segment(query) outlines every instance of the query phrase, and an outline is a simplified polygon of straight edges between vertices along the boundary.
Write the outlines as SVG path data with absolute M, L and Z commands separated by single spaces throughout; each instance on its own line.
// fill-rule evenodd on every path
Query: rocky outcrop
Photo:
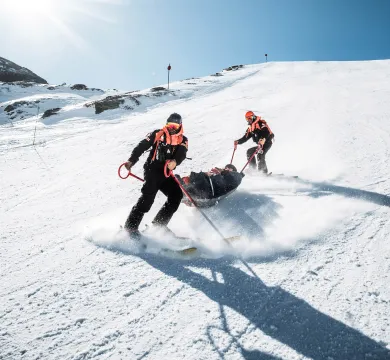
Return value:
M 141 95 L 131 95 L 132 94 L 128 93 L 113 96 L 109 96 L 103 99 L 88 103 L 84 106 L 88 107 L 95 106 L 95 114 L 99 114 L 107 110 L 111 110 L 116 109 L 122 107 L 128 110 L 132 110 L 135 108 L 131 105 L 137 106 L 140 105 L 140 101 L 136 98 Z
M 36 114 L 37 105 L 40 101 L 41 100 L 29 101 L 25 101 L 21 100 L 23 101 L 16 101 L 4 107 L 4 112 L 6 112 L 9 118 L 13 120 L 16 118 L 23 119 Z
M 167 91 L 169 90 L 163 87 L 154 87 L 153 89 L 152 87 L 150 91 L 153 92 L 163 91 Z
M 95 105 L 95 114 L 99 114 L 105 111 L 105 110 L 109 110 L 116 109 L 120 107 L 120 105 L 125 103 L 125 100 L 122 98 L 114 96 L 110 96 L 100 101 L 96 101 L 94 105 Z
M 243 65 L 235 65 L 231 66 L 227 68 L 223 69 L 226 71 L 234 71 L 244 67 Z
M 134 110 L 137 106 L 141 105 L 141 98 L 145 99 L 148 98 L 158 97 L 169 94 L 174 96 L 176 95 L 174 91 L 171 91 L 163 87 L 157 87 L 150 89 L 151 93 L 149 94 L 137 94 L 133 91 L 118 95 L 108 96 L 103 99 L 91 102 L 84 105 L 87 107 L 95 107 L 95 114 L 99 114 L 107 110 L 111 110 L 115 109 L 120 108 L 127 110 Z
M 4 58 L 0 57 L 0 81 L 7 82 L 14 82 L 19 81 L 27 83 L 30 82 L 36 83 L 47 84 L 46 80 L 40 77 L 28 69 L 20 66 Z
M 153 89 L 152 87 L 150 91 L 154 94 L 150 95 L 154 97 L 159 97 L 164 95 L 173 94 L 174 96 L 174 92 L 163 87 L 154 87 Z
M 88 90 L 88 87 L 86 85 L 82 84 L 75 84 L 69 88 L 72 90 Z
M 51 108 L 53 109 L 49 109 L 45 111 L 41 117 L 42 119 L 45 118 L 49 117 L 58 113 L 61 109 L 62 108 Z

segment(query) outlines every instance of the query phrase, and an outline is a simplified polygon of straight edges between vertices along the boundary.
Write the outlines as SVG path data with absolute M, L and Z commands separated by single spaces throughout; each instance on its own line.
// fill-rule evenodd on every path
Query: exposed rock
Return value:
M 86 85 L 82 84 L 75 84 L 69 88 L 72 90 L 88 90 L 88 87 Z
M 224 75 L 218 72 L 217 73 L 210 75 L 212 76 L 216 76 L 217 77 L 222 76 Z
M 152 87 L 150 91 L 154 93 L 153 94 L 152 96 L 158 97 L 169 94 L 174 94 L 174 91 L 166 89 L 167 88 L 161 87 L 154 87 L 153 89 Z
M 114 109 L 119 108 L 121 104 L 124 104 L 125 100 L 121 99 L 117 99 L 113 97 L 109 96 L 103 100 L 97 101 L 95 103 L 95 113 L 98 114 L 99 114 L 106 110 Z
M 7 106 L 6 107 L 4 110 L 6 112 L 10 112 L 15 110 L 15 107 L 11 104 Z
M 235 66 L 231 66 L 223 70 L 228 71 L 234 71 L 244 67 L 243 65 L 233 65 Z
M 0 57 L 0 81 L 9 82 L 17 82 L 15 81 L 29 82 L 47 84 L 46 80 L 40 77 L 28 69 L 20 66 L 4 58 Z
M 6 107 L 4 110 L 4 111 L 9 112 L 11 112 L 15 110 L 19 107 L 21 106 L 30 104 L 29 102 L 25 101 L 16 101 L 18 102 L 14 102 Z
M 54 86 L 50 86 L 46 88 L 49 90 L 55 90 L 55 87 Z
M 11 83 L 8 84 L 12 85 L 19 86 L 23 88 L 32 87 L 37 85 L 37 83 L 33 82 L 19 81 L 15 81 Z
M 84 106 L 89 107 L 95 106 L 95 113 L 99 114 L 107 110 L 122 108 L 126 110 L 134 110 L 135 107 L 141 104 L 140 98 L 157 97 L 161 96 L 168 93 L 175 95 L 175 93 L 164 88 L 161 88 L 164 90 L 156 90 L 151 94 L 134 94 L 134 92 L 128 92 L 123 94 L 111 96 L 107 96 L 106 98 L 88 103 Z
M 153 87 L 155 88 L 151 88 L 150 92 L 151 91 L 152 92 L 163 91 L 167 91 L 169 90 L 163 87 Z
M 49 117 L 58 113 L 61 109 L 62 108 L 51 108 L 53 109 L 49 109 L 45 111 L 41 117 L 42 119 L 45 118 Z

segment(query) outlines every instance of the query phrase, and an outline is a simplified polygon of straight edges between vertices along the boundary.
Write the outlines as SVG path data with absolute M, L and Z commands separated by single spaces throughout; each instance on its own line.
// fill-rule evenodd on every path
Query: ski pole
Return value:
M 173 178 L 179 186 L 184 194 L 186 195 L 191 202 L 199 211 L 208 222 L 213 228 L 227 244 L 231 246 L 231 244 L 227 241 L 223 235 L 202 210 L 196 203 L 194 200 L 184 188 L 177 178 L 174 175 L 172 170 L 167 171 L 167 168 L 169 161 L 168 159 L 164 167 L 164 176 L 168 178 L 169 176 L 173 177 Z
M 167 171 L 167 166 L 169 162 L 169 160 L 165 162 L 164 170 L 164 174 L 167 179 L 170 175 L 174 179 L 183 192 L 193 204 L 199 211 L 212 227 L 219 235 L 222 239 L 229 247 L 233 248 L 232 244 L 229 243 L 229 242 L 218 229 L 196 203 L 180 183 L 179 181 L 174 175 L 172 170 Z M 240 258 L 241 262 L 247 267 L 249 271 L 251 271 L 254 276 L 258 278 L 258 276 L 254 271 L 244 259 Z
M 121 168 L 127 163 L 123 163 L 118 169 L 118 176 L 122 179 L 126 179 L 130 176 L 131 176 L 143 182 L 144 182 L 144 179 L 141 178 L 133 174 L 129 171 L 128 172 L 127 176 L 123 177 L 122 175 L 121 177 Z
M 261 144 L 259 144 L 256 150 L 249 159 L 243 168 L 240 173 L 242 173 L 247 166 L 251 161 L 256 154 L 263 148 Z
M 234 148 L 231 160 L 230 164 L 232 164 L 236 149 L 237 149 L 237 145 L 235 143 Z

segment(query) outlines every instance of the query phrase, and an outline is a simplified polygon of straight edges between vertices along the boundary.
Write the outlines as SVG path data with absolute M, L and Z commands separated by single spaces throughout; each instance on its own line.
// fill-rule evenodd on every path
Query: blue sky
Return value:
M 230 65 L 264 62 L 266 52 L 270 61 L 390 59 L 390 0 L 384 0 L 165 0 L 1 0 L 0 25 L 0 55 L 30 69 L 52 83 L 83 83 L 93 87 L 133 90 L 166 84 L 167 80 L 167 64 L 172 64 L 171 81 L 212 74 Z

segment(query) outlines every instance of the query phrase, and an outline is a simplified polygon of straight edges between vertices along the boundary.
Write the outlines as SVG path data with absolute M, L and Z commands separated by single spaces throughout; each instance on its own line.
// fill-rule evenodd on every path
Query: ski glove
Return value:
M 167 166 L 169 170 L 174 170 L 176 167 L 176 160 L 170 160 Z
M 131 161 L 127 161 L 126 163 L 125 161 L 125 166 L 128 171 L 130 172 L 133 165 Z

